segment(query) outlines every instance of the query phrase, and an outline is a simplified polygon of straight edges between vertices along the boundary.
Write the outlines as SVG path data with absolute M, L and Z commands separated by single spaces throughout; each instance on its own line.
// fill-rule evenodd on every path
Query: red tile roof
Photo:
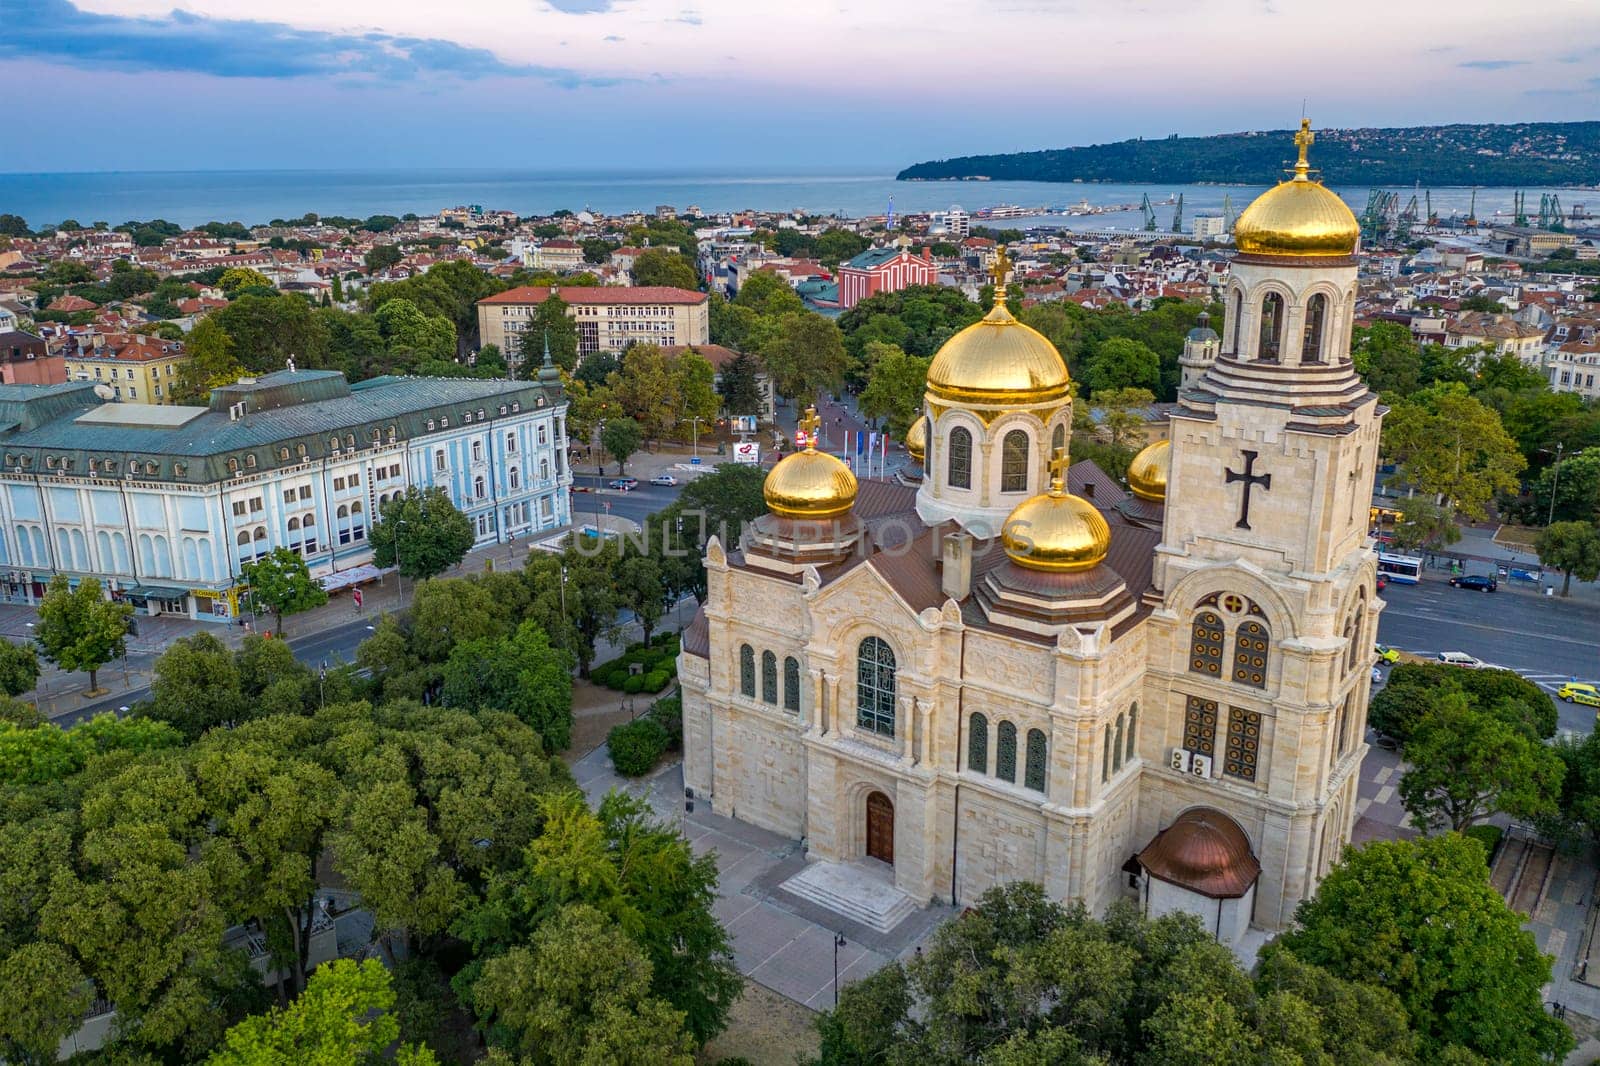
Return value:
M 610 304 L 627 305 L 675 304 L 694 305 L 705 303 L 709 296 L 705 293 L 664 286 L 623 287 L 611 286 L 599 287 L 559 286 L 558 297 L 569 304 L 606 305 Z M 551 288 L 545 287 L 523 286 L 480 300 L 479 304 L 500 305 L 540 304 L 551 295 Z

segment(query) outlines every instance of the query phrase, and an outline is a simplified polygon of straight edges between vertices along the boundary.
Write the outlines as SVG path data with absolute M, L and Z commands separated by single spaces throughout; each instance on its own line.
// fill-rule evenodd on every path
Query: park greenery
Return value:
M 412 486 L 384 502 L 370 533 L 374 562 L 379 567 L 395 567 L 405 577 L 417 580 L 433 577 L 458 564 L 472 547 L 476 540 L 472 521 L 455 507 L 443 486 L 420 488 Z
M 272 614 L 274 621 L 274 633 L 283 636 L 283 617 L 315 608 L 327 603 L 327 595 L 318 581 L 311 576 L 307 562 L 302 554 L 280 546 L 262 557 L 241 565 L 240 578 L 255 606 Z
M 58 572 L 51 580 L 38 610 L 39 620 L 33 636 L 43 657 L 64 670 L 87 672 L 90 692 L 98 690 L 98 669 L 123 654 L 133 608 L 131 604 L 111 601 L 104 596 L 100 582 L 93 578 L 83 578 L 74 586 L 66 574 Z

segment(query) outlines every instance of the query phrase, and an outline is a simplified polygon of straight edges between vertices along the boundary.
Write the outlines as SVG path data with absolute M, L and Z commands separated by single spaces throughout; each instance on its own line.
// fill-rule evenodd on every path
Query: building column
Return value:
M 904 735 L 902 741 L 902 762 L 907 765 L 913 765 L 915 753 L 914 740 L 914 699 L 900 695 L 897 699 L 897 722 L 904 724 Z
M 813 693 L 811 710 L 807 715 L 807 731 L 814 735 L 825 735 L 827 731 L 826 710 L 824 703 L 824 675 L 820 669 L 810 669 Z

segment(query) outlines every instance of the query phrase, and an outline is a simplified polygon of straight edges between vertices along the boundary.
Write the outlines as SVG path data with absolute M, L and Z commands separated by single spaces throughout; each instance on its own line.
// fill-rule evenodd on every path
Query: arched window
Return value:
M 1102 784 L 1109 779 L 1112 741 L 1111 727 L 1108 723 L 1104 728 L 1104 736 L 1102 766 Z
M 266 531 L 264 526 L 256 528 L 253 535 L 253 539 L 256 541 L 265 541 L 267 537 Z
M 1268 293 L 1262 300 L 1258 359 L 1266 361 L 1275 361 L 1279 359 L 1283 325 L 1284 309 L 1284 299 L 1277 293 Z
M 1196 615 L 1192 628 L 1189 670 L 1220 679 L 1224 635 L 1223 622 L 1218 614 L 1208 610 Z
M 988 721 L 984 714 L 975 712 L 970 716 L 967 760 L 969 769 L 981 773 L 988 773 Z
M 783 706 L 785 710 L 796 712 L 800 711 L 800 673 L 798 660 L 794 656 L 789 656 L 784 659 L 783 672 Z
M 1347 643 L 1346 668 L 1347 672 L 1354 669 L 1357 653 L 1356 628 L 1356 617 L 1353 611 L 1344 628 L 1343 635 Z
M 1001 721 L 997 727 L 996 766 L 995 776 L 1003 780 L 1014 783 L 1016 776 L 1017 734 L 1015 725 L 1009 721 Z
M 950 432 L 947 482 L 951 488 L 967 489 L 971 487 L 971 462 L 972 440 L 970 431 L 963 427 L 956 427 Z
M 740 649 L 740 690 L 742 695 L 749 698 L 755 698 L 755 669 L 753 648 L 747 644 L 743 644 Z
M 1316 293 L 1308 301 L 1306 307 L 1306 316 L 1303 333 L 1302 362 L 1324 362 L 1323 348 L 1328 308 L 1328 300 L 1325 294 Z
M 769 704 L 777 704 L 778 698 L 777 661 L 774 653 L 769 650 L 762 653 L 762 699 Z
M 1241 336 L 1242 312 L 1242 291 L 1236 290 L 1233 297 L 1231 313 L 1229 317 L 1230 321 L 1232 336 L 1230 351 L 1237 355 Z
M 1046 792 L 1047 768 L 1047 741 L 1043 731 L 1035 728 L 1028 731 L 1026 741 L 1024 783 L 1027 788 L 1041 792 Z
M 1113 772 L 1120 771 L 1123 760 L 1124 716 L 1119 714 L 1115 722 L 1115 738 L 1112 751 L 1112 766 Z
M 481 499 L 486 495 L 486 484 L 485 479 L 481 476 L 474 477 L 474 497 Z
M 339 519 L 346 519 L 349 515 L 349 508 L 345 505 L 340 505 L 337 510 L 336 517 Z
M 240 531 L 236 538 L 236 543 L 241 546 L 248 546 L 250 543 L 250 535 L 248 531 Z
M 889 645 L 878 637 L 867 637 L 858 646 L 857 695 L 858 712 L 857 723 L 859 728 L 884 736 L 893 737 L 895 724 L 895 657 Z
M 1259 688 L 1265 687 L 1268 652 L 1268 630 L 1260 623 L 1251 619 L 1240 625 L 1236 632 L 1233 681 Z
M 1028 487 L 1028 475 L 1029 441 L 1026 432 L 1019 429 L 1008 432 L 1002 440 L 1002 466 L 1000 491 L 1005 492 L 1025 492 Z
M 1050 458 L 1054 458 L 1065 446 L 1065 426 L 1059 423 L 1055 428 L 1052 435 L 1051 450 Z
M 1134 703 L 1129 710 L 1125 752 L 1125 759 L 1131 762 L 1134 757 L 1136 742 L 1136 733 L 1139 709 L 1137 703 Z
M 1352 697 L 1347 695 L 1340 709 L 1337 725 L 1336 742 L 1333 753 L 1334 759 L 1344 754 L 1347 748 L 1348 740 L 1349 719 L 1351 713 Z

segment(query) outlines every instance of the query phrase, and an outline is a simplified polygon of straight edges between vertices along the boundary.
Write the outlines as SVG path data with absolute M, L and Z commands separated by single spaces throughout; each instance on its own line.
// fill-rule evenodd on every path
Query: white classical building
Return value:
M 240 566 L 280 546 L 304 555 L 313 574 L 328 579 L 372 560 L 368 533 L 383 503 L 411 487 L 441 487 L 472 522 L 479 544 L 532 536 L 570 523 L 565 399 L 554 367 L 534 381 L 386 377 L 349 384 L 339 372 L 285 370 L 213 390 L 209 407 L 103 403 L 90 383 L 0 387 L 0 601 L 35 603 L 54 574 L 99 578 L 113 594 L 149 611 L 223 620 L 239 614 Z
M 803 840 L 809 859 L 886 879 L 909 900 L 968 904 L 991 886 L 1025 878 L 1097 910 L 1126 894 L 1150 912 L 1193 911 L 1224 941 L 1284 927 L 1349 841 L 1365 732 L 1372 644 L 1379 608 L 1366 512 L 1383 411 L 1349 359 L 1359 226 L 1342 200 L 1309 177 L 1304 129 L 1296 172 L 1240 215 L 1224 330 L 1192 335 L 1169 439 L 1146 447 L 1127 472 L 1131 494 L 1088 462 L 1068 467 L 1072 388 L 1058 352 L 999 305 L 949 342 L 931 363 L 924 412 L 907 443 L 923 470 L 919 485 L 860 483 L 835 458 L 807 449 L 782 460 L 765 482 L 768 510 L 736 545 L 707 545 L 708 597 L 682 644 L 686 787 L 716 812 Z

